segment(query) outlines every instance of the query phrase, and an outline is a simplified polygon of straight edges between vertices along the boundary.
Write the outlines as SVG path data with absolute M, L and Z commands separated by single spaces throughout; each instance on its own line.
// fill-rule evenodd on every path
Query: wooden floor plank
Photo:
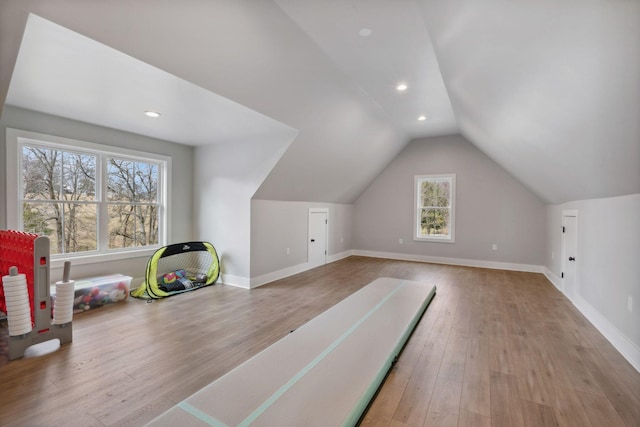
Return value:
M 518 391 L 517 379 L 514 375 L 506 374 L 499 372 L 491 371 L 490 377 L 491 407 L 491 416 L 492 426 L 520 426 L 524 425 L 524 419 L 521 402 Z
M 543 405 L 528 401 L 521 401 L 521 405 L 525 427 L 558 427 L 558 422 L 555 416 L 553 408 L 551 406 Z
M 461 402 L 461 414 L 464 410 L 470 413 L 470 419 L 475 419 L 475 415 L 471 416 L 472 414 L 476 414 L 490 418 L 491 413 L 490 396 L 489 352 L 489 341 L 487 337 L 482 336 L 480 337 L 474 337 L 469 340 L 465 366 Z
M 636 427 L 640 425 L 640 375 L 542 274 L 377 259 L 353 256 L 249 291 L 224 285 L 216 285 L 149 304 L 135 299 L 77 315 L 74 320 L 74 341 L 47 355 L 8 361 L 6 321 L 0 323 L 0 426 L 140 426 L 380 276 L 435 282 L 439 290 L 362 421 L 362 425 L 400 427 L 429 425 L 487 426 L 619 426 Z

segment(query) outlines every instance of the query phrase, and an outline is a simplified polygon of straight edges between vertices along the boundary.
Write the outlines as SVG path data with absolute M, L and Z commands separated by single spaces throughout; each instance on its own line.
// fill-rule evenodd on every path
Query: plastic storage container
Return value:
M 130 285 L 132 277 L 118 274 L 95 277 L 75 280 L 75 287 L 73 311 L 75 313 L 82 312 L 108 304 L 124 301 L 128 298 Z M 51 293 L 53 301 L 55 301 L 55 286 L 52 286 Z

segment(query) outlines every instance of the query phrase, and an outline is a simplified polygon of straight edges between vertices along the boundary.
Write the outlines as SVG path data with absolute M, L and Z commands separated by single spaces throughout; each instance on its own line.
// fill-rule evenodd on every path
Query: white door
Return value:
M 328 210 L 314 210 L 309 209 L 308 239 L 308 261 L 311 268 L 326 264 L 327 248 L 327 244 Z
M 577 291 L 577 215 L 563 214 L 563 225 L 562 254 L 563 255 L 562 266 L 563 290 L 566 296 L 572 301 L 574 301 Z

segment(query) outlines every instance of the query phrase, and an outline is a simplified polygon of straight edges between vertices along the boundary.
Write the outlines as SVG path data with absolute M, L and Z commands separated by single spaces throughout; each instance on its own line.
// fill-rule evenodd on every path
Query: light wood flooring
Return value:
M 220 284 L 148 304 L 136 298 L 77 315 L 74 319 L 74 341 L 52 353 L 7 362 L 6 322 L 0 325 L 0 426 L 139 426 L 165 411 L 355 291 L 378 277 L 392 277 L 436 283 L 438 292 L 361 423 L 365 426 L 615 426 L 640 427 L 640 375 L 542 274 L 537 274 L 386 260 L 361 257 L 352 257 L 249 291 Z

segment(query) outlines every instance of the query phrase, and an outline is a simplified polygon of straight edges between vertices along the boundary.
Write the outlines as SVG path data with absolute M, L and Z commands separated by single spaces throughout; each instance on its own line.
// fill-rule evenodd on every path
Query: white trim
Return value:
M 385 252 L 357 250 L 349 250 L 331 256 L 331 263 L 353 255 L 358 256 L 433 263 L 451 265 L 475 267 L 537 273 L 541 273 L 564 295 L 561 289 L 561 279 L 552 272 L 545 266 L 464 259 L 425 256 Z M 578 295 L 574 306 L 590 321 L 636 370 L 640 371 L 640 349 L 626 337 L 612 324 L 585 300 Z M 251 289 L 310 269 L 308 263 L 305 263 L 270 273 L 251 279 Z
M 565 217 L 575 217 L 576 221 L 575 223 L 576 227 L 575 234 L 576 232 L 576 258 L 574 270 L 576 274 L 575 273 L 573 288 L 574 297 L 579 294 L 578 267 L 578 262 L 580 259 L 578 252 L 579 248 L 578 241 L 578 210 L 563 210 L 561 218 L 561 226 L 565 228 Z M 566 239 L 566 233 L 563 231 L 561 239 L 561 257 L 560 268 L 562 272 L 566 272 L 568 266 L 567 261 L 567 252 L 566 248 L 567 244 Z M 565 291 L 565 278 L 561 278 L 559 288 L 570 301 L 574 301 L 567 295 Z
M 317 213 L 323 213 L 326 215 L 325 220 L 326 220 L 325 227 L 325 234 L 324 239 L 325 243 L 324 252 L 325 250 L 324 264 L 314 265 L 314 267 L 327 264 L 328 262 L 329 234 L 329 208 L 308 207 L 307 228 L 307 263 L 310 263 L 311 253 L 310 237 L 309 233 L 311 230 L 311 215 Z
M 19 182 L 17 181 L 18 173 L 18 166 L 16 160 L 18 158 L 17 153 L 17 145 L 18 131 L 7 127 L 6 132 L 6 176 L 6 196 L 5 200 L 6 204 L 5 208 L 6 212 L 6 225 L 8 229 L 16 229 L 14 224 L 18 224 L 19 220 L 18 209 L 14 206 L 10 207 L 11 203 L 7 202 L 18 200 L 18 194 Z
M 455 243 L 455 220 L 456 180 L 456 176 L 455 172 L 450 174 L 436 174 L 414 175 L 414 197 L 413 234 L 413 240 L 420 242 L 453 243 Z M 449 208 L 450 212 L 448 228 L 449 228 L 449 236 L 419 236 L 418 213 L 418 207 L 420 198 L 418 188 L 418 182 L 422 180 L 431 180 L 450 181 L 451 185 L 450 198 L 450 204 Z
M 304 272 L 313 268 L 309 262 L 303 263 L 268 273 L 255 277 L 251 278 L 250 283 L 251 289 L 264 285 L 271 282 Z
M 564 294 L 562 291 L 562 279 L 556 275 L 546 267 L 544 267 L 544 269 L 543 273 L 545 276 L 558 290 L 559 291 Z
M 348 250 L 329 256 L 328 257 L 327 263 L 335 262 L 353 255 L 360 256 L 408 261 L 424 262 L 442 264 L 485 268 L 540 273 L 544 273 L 544 266 L 475 260 L 438 257 L 431 257 L 416 255 L 385 252 L 354 250 Z M 307 262 L 251 278 L 250 281 L 250 288 L 252 289 L 280 279 L 282 279 L 317 267 L 313 267 Z M 249 288 L 248 286 L 234 285 L 242 287 Z
M 300 264 L 251 278 L 250 283 L 250 288 L 252 289 L 283 278 L 298 274 L 316 267 L 312 266 L 307 262 Z M 348 250 L 336 254 L 327 256 L 327 263 L 335 262 L 353 255 L 353 250 Z
M 227 274 L 220 274 L 220 283 L 227 285 L 241 288 L 246 289 L 250 289 L 250 279 L 242 276 L 238 276 Z
M 640 349 L 623 334 L 604 316 L 581 296 L 577 294 L 573 302 L 567 296 L 567 299 L 573 303 L 576 308 L 614 347 L 636 370 L 640 372 Z M 544 274 L 551 283 L 566 297 L 566 295 L 562 290 L 562 279 L 557 276 L 545 267 Z
M 353 250 L 348 250 L 332 255 L 328 255 L 327 258 L 327 263 L 330 263 L 335 262 L 353 255 Z
M 540 273 L 544 272 L 544 267 L 540 265 L 536 265 L 512 263 L 478 260 L 455 258 L 438 257 L 399 253 L 371 251 L 355 250 L 353 255 L 408 261 L 424 262 L 431 263 L 451 265 L 495 269 L 527 272 Z
M 68 259 L 72 259 L 75 264 L 88 264 L 150 255 L 170 239 L 171 225 L 171 188 L 172 158 L 166 155 L 79 140 L 6 127 L 6 202 L 19 200 L 18 190 L 21 185 L 22 174 L 19 170 L 18 150 L 23 143 L 40 144 L 51 147 L 58 147 L 64 150 L 77 149 L 83 152 L 105 155 L 120 156 L 144 162 L 150 160 L 163 163 L 163 167 L 159 167 L 158 174 L 158 196 L 163 201 L 159 205 L 159 215 L 163 218 L 162 225 L 158 232 L 158 245 L 150 245 L 143 248 L 137 247 L 100 251 L 100 246 L 94 251 L 75 253 L 56 254 L 51 256 L 52 267 L 56 268 Z M 14 203 L 6 203 L 6 226 L 10 229 L 19 229 L 21 222 L 21 210 Z M 96 189 L 96 194 L 104 189 Z M 97 169 L 102 166 L 97 164 Z
M 152 246 L 154 247 L 136 248 L 117 252 L 105 253 L 93 253 L 90 255 L 81 255 L 70 257 L 68 253 L 66 257 L 63 257 L 50 260 L 50 267 L 54 269 L 63 267 L 66 260 L 71 260 L 74 266 L 100 263 L 128 259 L 143 258 L 147 259 L 151 257 L 155 251 L 159 249 L 159 246 Z
M 611 322 L 589 303 L 578 294 L 575 298 L 575 306 L 589 321 L 613 346 L 639 373 L 640 371 L 640 349 L 615 327 Z

